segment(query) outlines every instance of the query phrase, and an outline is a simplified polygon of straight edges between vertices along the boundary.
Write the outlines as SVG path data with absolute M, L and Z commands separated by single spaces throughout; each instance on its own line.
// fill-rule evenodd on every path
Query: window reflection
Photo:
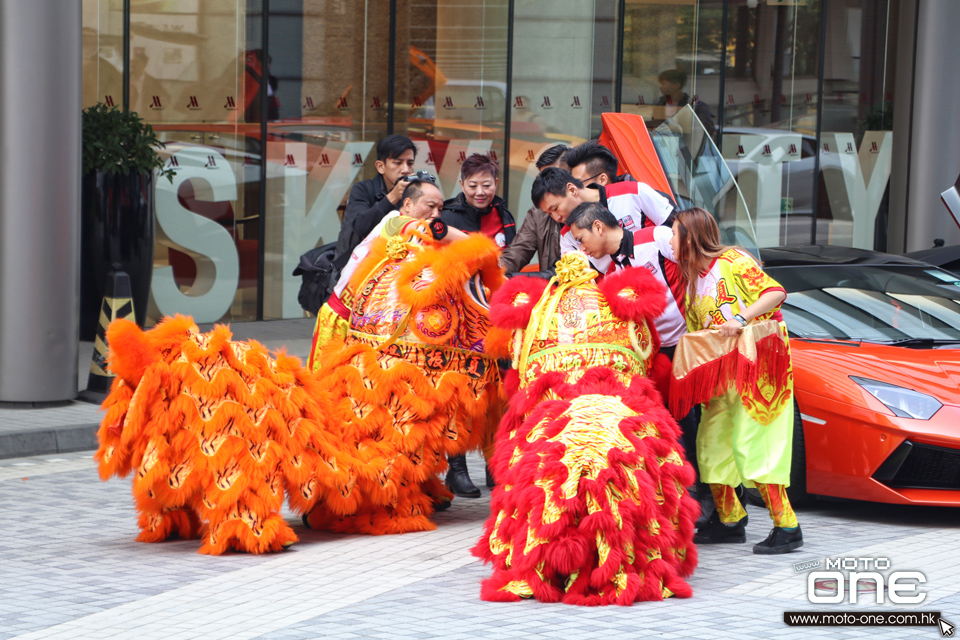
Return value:
M 184 310 L 207 320 L 301 317 L 293 268 L 303 251 L 336 240 L 351 184 L 375 176 L 373 145 L 390 131 L 411 136 L 418 147 L 416 168 L 438 175 L 446 197 L 457 195 L 460 163 L 472 153 L 486 153 L 497 159 L 505 175 L 500 184 L 519 227 L 529 207 L 536 157 L 555 144 L 575 145 L 600 134 L 601 114 L 616 110 L 643 115 L 658 141 L 659 152 L 683 204 L 700 204 L 717 214 L 729 242 L 751 247 L 816 242 L 885 249 L 892 134 L 896 4 L 887 0 L 810 0 L 776 3 L 741 0 L 524 0 L 417 0 L 270 0 L 269 52 L 262 50 L 262 0 L 161 0 L 132 3 L 129 61 L 123 59 L 122 3 L 115 0 L 83 0 L 83 104 L 123 104 L 123 69 L 130 71 L 130 104 L 170 143 L 163 155 L 182 170 L 174 187 L 160 186 L 153 317 Z M 822 85 L 818 76 L 821 48 L 825 51 Z
M 261 92 L 271 93 L 275 82 L 261 48 L 260 2 L 237 3 L 229 0 L 167 0 L 155 3 L 133 3 L 130 19 L 130 107 L 151 123 L 167 146 L 161 153 L 178 173 L 172 182 L 157 182 L 157 236 L 150 316 L 154 320 L 177 312 L 190 314 L 199 322 L 250 320 L 257 318 L 260 244 L 260 169 L 263 147 L 260 134 Z
M 651 137 L 680 208 L 699 207 L 708 211 L 716 217 L 725 243 L 743 247 L 758 256 L 754 227 L 748 208 L 740 191 L 704 124 L 700 121 L 692 106 L 686 105 L 651 132 Z
M 508 1 L 499 0 L 477 3 L 466 0 L 442 0 L 434 2 L 413 2 L 402 0 L 398 3 L 395 132 L 406 134 L 416 142 L 418 148 L 416 168 L 437 175 L 445 199 L 460 193 L 459 175 L 461 162 L 474 153 L 488 154 L 505 168 L 504 115 L 506 111 L 507 80 L 506 75 L 507 61 Z
M 616 93 L 615 70 L 615 45 L 617 38 L 617 3 L 609 0 L 582 2 L 575 0 L 531 0 L 515 4 L 514 21 L 512 99 L 509 112 L 511 120 L 509 209 L 516 215 L 518 227 L 531 204 L 530 191 L 537 172 L 534 162 L 544 150 L 558 144 L 574 146 L 600 134 L 600 115 L 615 110 Z
M 960 341 L 960 289 L 949 274 L 941 272 L 908 267 L 879 267 L 850 265 L 833 267 L 782 267 L 770 269 L 771 276 L 778 280 L 789 293 L 782 310 L 790 332 L 801 337 L 890 342 L 914 339 Z

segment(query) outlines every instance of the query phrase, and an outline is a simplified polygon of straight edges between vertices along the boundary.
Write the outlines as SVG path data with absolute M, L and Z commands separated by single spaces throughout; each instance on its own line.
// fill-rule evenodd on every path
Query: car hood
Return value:
M 920 349 L 888 345 L 834 341 L 809 341 L 794 338 L 791 342 L 797 387 L 824 395 L 844 394 L 860 388 L 848 378 L 855 375 L 911 389 L 934 396 L 944 404 L 960 405 L 960 349 Z

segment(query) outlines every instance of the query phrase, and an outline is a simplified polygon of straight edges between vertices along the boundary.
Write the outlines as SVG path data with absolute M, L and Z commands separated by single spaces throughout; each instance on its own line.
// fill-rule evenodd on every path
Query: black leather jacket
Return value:
M 347 259 L 353 250 L 373 229 L 385 215 L 398 208 L 385 197 L 387 193 L 386 184 L 382 176 L 378 174 L 375 178 L 358 182 L 354 184 L 350 191 L 336 247 L 336 254 L 339 259 L 345 255 Z
M 478 210 L 466 202 L 464 194 L 460 193 L 455 197 L 445 201 L 441 215 L 441 219 L 449 225 L 466 232 L 479 232 L 481 228 L 481 216 L 484 212 Z M 506 245 L 510 245 L 516 234 L 516 225 L 514 217 L 506 208 L 502 198 L 496 195 L 490 205 L 498 214 L 503 225 Z

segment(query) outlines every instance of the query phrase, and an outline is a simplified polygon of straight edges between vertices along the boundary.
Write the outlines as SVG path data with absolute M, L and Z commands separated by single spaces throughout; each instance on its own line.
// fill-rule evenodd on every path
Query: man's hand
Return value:
M 409 182 L 401 178 L 395 184 L 391 190 L 387 193 L 386 198 L 395 206 L 399 205 L 404 191 L 409 184 Z

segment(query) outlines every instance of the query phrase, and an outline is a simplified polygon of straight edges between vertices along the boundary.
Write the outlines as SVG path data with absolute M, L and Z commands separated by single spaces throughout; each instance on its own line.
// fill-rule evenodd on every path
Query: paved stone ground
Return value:
M 792 563 L 830 556 L 889 556 L 894 569 L 925 571 L 927 599 L 920 607 L 898 606 L 897 610 L 940 610 L 947 621 L 960 623 L 960 509 L 897 507 L 854 502 L 821 502 L 799 513 L 807 544 L 801 551 L 785 556 L 764 557 L 751 554 L 750 544 L 700 548 L 700 565 L 691 580 L 694 598 L 618 607 L 585 608 L 530 602 L 503 604 L 479 601 L 479 583 L 490 571 L 469 555 L 488 512 L 488 492 L 479 500 L 456 500 L 449 511 L 436 515 L 437 531 L 384 537 L 336 535 L 305 530 L 293 514 L 287 516 L 302 540 L 285 553 L 263 556 L 237 554 L 215 557 L 199 555 L 197 541 L 174 541 L 151 545 L 134 542 L 137 531 L 128 480 L 100 481 L 89 453 L 0 460 L 0 639 L 176 638 L 289 640 L 313 638 L 735 638 L 740 639 L 866 637 L 876 638 L 939 637 L 935 628 L 788 628 L 783 622 L 783 611 L 872 609 L 864 605 L 811 605 L 805 600 L 806 574 L 794 574 Z M 750 506 L 749 542 L 765 537 L 769 522 L 763 510 Z M 469 465 L 478 486 L 484 469 L 478 456 L 470 456 Z
M 867 605 L 811 605 L 806 598 L 806 575 L 793 572 L 793 563 L 828 557 L 888 556 L 895 569 L 924 571 L 926 599 L 919 607 L 898 606 L 895 610 L 940 611 L 950 623 L 960 623 L 960 509 L 904 507 L 844 501 L 822 502 L 799 513 L 807 546 L 788 556 L 755 556 L 750 545 L 765 537 L 770 525 L 764 510 L 750 506 L 749 544 L 700 547 L 700 565 L 691 580 L 694 598 L 619 607 L 584 608 L 531 602 L 500 604 L 479 601 L 479 584 L 490 572 L 470 555 L 489 510 L 488 492 L 479 500 L 456 500 L 449 511 L 436 515 L 437 531 L 384 537 L 334 535 L 305 529 L 294 514 L 286 515 L 302 540 L 286 553 L 264 556 L 236 554 L 218 557 L 200 556 L 197 541 L 173 541 L 155 545 L 139 544 L 128 479 L 100 482 L 90 453 L 64 453 L 100 420 L 97 406 L 81 403 L 46 409 L 0 409 L 0 638 L 70 639 L 133 638 L 172 640 L 178 638 L 292 640 L 312 638 L 727 638 L 735 639 L 849 637 L 892 638 L 940 636 L 935 628 L 786 627 L 783 611 L 870 611 Z M 272 349 L 284 347 L 303 359 L 309 350 L 312 319 L 233 325 L 237 339 L 258 339 Z M 84 389 L 92 346 L 81 343 L 78 377 Z M 25 437 L 47 455 L 24 458 L 22 452 Z M 479 487 L 483 472 L 481 459 L 470 456 L 470 469 Z

